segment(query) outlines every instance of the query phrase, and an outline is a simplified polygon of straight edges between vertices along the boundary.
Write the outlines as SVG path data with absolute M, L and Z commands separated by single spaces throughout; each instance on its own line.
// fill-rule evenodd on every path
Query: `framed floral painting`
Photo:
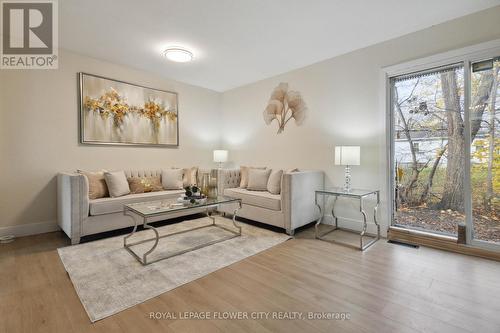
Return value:
M 178 93 L 145 87 L 133 84 L 85 73 L 79 73 L 80 111 L 80 143 L 85 144 L 100 144 L 158 146 L 179 146 L 178 101 Z

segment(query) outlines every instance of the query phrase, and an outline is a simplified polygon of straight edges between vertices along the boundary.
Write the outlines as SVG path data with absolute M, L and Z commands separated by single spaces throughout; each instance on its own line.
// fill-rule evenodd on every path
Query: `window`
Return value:
M 466 223 L 467 242 L 472 245 L 500 250 L 500 82 L 500 40 L 402 65 L 387 70 L 399 73 L 390 77 L 390 119 L 392 216 L 392 225 L 432 232 L 457 235 L 457 224 Z M 403 65 L 411 69 L 407 75 L 402 69 Z M 446 63 L 443 59 L 455 59 L 454 63 Z M 428 59 L 430 66 L 423 65 Z
M 464 67 L 458 64 L 432 70 L 428 70 L 392 78 L 392 107 L 395 127 L 392 132 L 401 134 L 393 138 L 395 168 L 397 168 L 396 208 L 394 214 L 394 224 L 433 232 L 456 235 L 458 223 L 464 223 L 464 187 L 463 166 L 465 159 L 464 151 L 465 139 L 463 135 L 464 121 L 463 113 L 464 101 Z
M 417 142 L 413 142 L 413 150 L 416 151 L 414 152 L 418 154 L 419 152 L 419 143 Z

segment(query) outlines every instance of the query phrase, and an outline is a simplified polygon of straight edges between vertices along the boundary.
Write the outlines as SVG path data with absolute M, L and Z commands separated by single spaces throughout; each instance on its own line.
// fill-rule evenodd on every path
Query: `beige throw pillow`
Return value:
M 281 192 L 281 183 L 283 172 L 283 170 L 272 170 L 269 177 L 267 184 L 267 190 L 272 194 L 280 194 Z
M 89 189 L 89 199 L 94 199 L 101 198 L 109 196 L 108 188 L 105 181 L 104 176 L 104 171 L 90 172 L 89 171 L 77 170 L 77 172 L 83 175 L 88 179 Z
M 248 184 L 247 189 L 249 190 L 260 191 L 266 191 L 267 189 L 268 180 L 272 170 L 271 169 L 265 170 L 259 169 L 255 169 L 251 168 L 248 172 Z
M 188 186 L 197 184 L 197 179 L 198 167 L 192 167 L 190 168 L 184 168 L 183 171 L 183 186 L 186 187 Z
M 188 186 L 195 185 L 197 184 L 198 167 L 193 167 L 189 168 L 183 168 L 183 186 L 184 188 Z M 172 169 L 180 169 L 177 167 L 172 167 Z
M 167 190 L 172 190 L 183 189 L 183 169 L 163 169 L 161 175 L 161 180 L 163 188 Z
M 250 169 L 258 169 L 263 170 L 267 168 L 265 167 L 253 167 L 241 166 L 240 169 L 240 188 L 247 188 L 248 184 L 248 173 Z
M 111 197 L 119 197 L 130 193 L 130 188 L 124 171 L 116 171 L 112 172 L 104 172 L 104 177 Z

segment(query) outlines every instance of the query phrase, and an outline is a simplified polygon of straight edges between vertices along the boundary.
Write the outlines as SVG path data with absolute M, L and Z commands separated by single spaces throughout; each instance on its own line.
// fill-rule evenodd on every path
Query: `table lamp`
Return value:
M 228 151 L 226 150 L 214 150 L 213 153 L 213 161 L 219 164 L 218 167 L 219 169 L 222 168 L 222 164 L 228 160 Z
M 350 166 L 356 165 L 360 165 L 360 146 L 335 146 L 335 165 L 341 165 L 345 166 L 345 183 L 343 188 L 345 192 L 351 192 L 351 177 Z

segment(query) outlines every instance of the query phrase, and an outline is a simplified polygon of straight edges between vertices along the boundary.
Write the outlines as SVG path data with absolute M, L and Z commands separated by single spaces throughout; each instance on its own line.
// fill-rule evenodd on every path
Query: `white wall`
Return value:
M 0 177 L 0 234 L 10 231 L 24 233 L 29 229 L 22 225 L 42 222 L 41 230 L 56 223 L 56 175 L 58 171 L 81 168 L 89 170 L 100 169 L 146 168 L 178 166 L 212 166 L 211 159 L 212 150 L 220 145 L 219 116 L 220 94 L 213 91 L 159 78 L 156 74 L 140 71 L 61 50 L 58 70 L 0 70 L 0 150 L 1 156 Z M 179 92 L 179 104 L 180 148 L 158 148 L 103 146 L 83 146 L 78 144 L 78 123 L 77 74 L 81 71 L 151 87 Z M 6 226 L 18 226 L 13 229 Z
M 386 143 L 385 110 L 380 108 L 380 99 L 386 97 L 381 90 L 381 68 L 390 65 L 494 39 L 500 38 L 500 6 L 442 24 L 386 42 L 359 50 L 271 78 L 223 93 L 224 145 L 230 152 L 230 158 L 234 165 L 265 165 L 271 167 L 320 169 L 326 172 L 328 185 L 341 185 L 343 181 L 343 168 L 333 166 L 333 150 L 335 145 L 361 145 L 361 167 L 352 167 L 353 187 L 381 189 L 383 200 L 386 196 L 386 170 L 388 166 L 386 158 Z M 309 108 L 306 121 L 300 128 L 290 122 L 282 134 L 277 135 L 275 122 L 270 126 L 265 125 L 262 114 L 272 91 L 281 82 L 288 82 L 291 89 L 300 91 Z M 356 205 L 338 201 L 336 212 L 349 218 L 360 217 L 355 212 Z M 382 208 L 383 230 L 387 229 L 387 201 Z
M 171 166 L 211 166 L 211 150 L 222 145 L 229 149 L 231 164 L 265 165 L 271 167 L 320 169 L 326 172 L 328 185 L 341 185 L 343 181 L 343 168 L 333 166 L 333 149 L 334 145 L 349 144 L 362 145 L 362 165 L 353 169 L 353 185 L 357 187 L 379 188 L 386 192 L 385 111 L 380 108 L 381 89 L 380 72 L 382 67 L 494 39 L 500 38 L 500 6 L 389 41 L 220 94 L 212 91 L 162 79 L 156 75 L 64 51 L 60 52 L 60 70 L 6 70 L 0 71 L 0 226 L 0 234 L 15 230 L 25 232 L 29 224 L 42 222 L 37 230 L 46 230 L 47 225 L 54 226 L 56 215 L 56 173 L 61 170 L 90 169 L 106 168 L 111 169 Z M 77 74 L 82 71 L 179 93 L 180 148 L 149 148 L 84 146 L 78 145 Z M 283 134 L 276 135 L 276 124 L 266 126 L 261 116 L 272 90 L 279 82 L 288 82 L 291 88 L 301 92 L 309 107 L 306 123 L 301 128 L 290 122 Z M 358 217 L 353 210 L 354 206 L 339 203 L 338 213 L 352 218 Z M 382 222 L 387 225 L 387 218 Z

